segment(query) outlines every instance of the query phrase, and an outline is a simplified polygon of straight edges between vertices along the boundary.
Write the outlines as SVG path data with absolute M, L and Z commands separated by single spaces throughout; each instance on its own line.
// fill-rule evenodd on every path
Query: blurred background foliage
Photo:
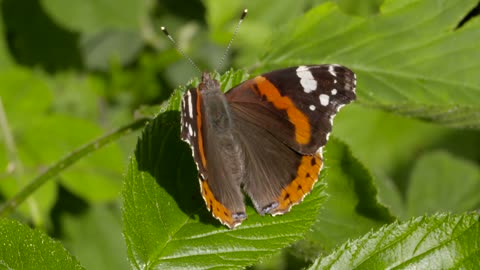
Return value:
M 154 105 L 166 100 L 175 88 L 199 74 L 175 49 L 159 30 L 162 25 L 166 26 L 181 48 L 204 70 L 214 70 L 227 45 L 242 9 L 248 7 L 249 13 L 241 28 L 225 63 L 220 69 L 239 68 L 255 73 L 264 64 L 259 60 L 266 52 L 264 46 L 283 25 L 301 15 L 312 7 L 327 1 L 313 0 L 242 1 L 190 0 L 186 1 L 124 0 L 0 0 L 0 96 L 3 107 L 0 141 L 0 201 L 9 198 L 48 166 L 73 150 L 112 129 L 132 121 L 136 109 L 143 105 Z M 375 176 L 380 199 L 397 217 L 404 218 L 439 209 L 429 205 L 419 208 L 418 202 L 424 200 L 423 191 L 437 185 L 435 204 L 447 195 L 455 183 L 447 183 L 442 186 L 421 179 L 438 179 L 450 174 L 464 173 L 471 182 L 468 189 L 455 194 L 461 202 L 463 194 L 472 198 L 471 191 L 479 190 L 478 181 L 480 133 L 474 129 L 454 129 L 375 109 L 353 105 L 337 116 L 334 134 L 348 143 L 353 153 Z M 132 154 L 137 137 L 136 133 L 88 156 L 42 187 L 14 214 L 15 218 L 45 230 L 58 239 L 89 269 L 128 269 L 122 231 L 119 196 L 128 157 Z M 375 16 L 380 10 L 381 0 L 362 1 L 336 0 L 337 5 L 346 13 L 361 17 Z M 454 211 L 465 211 L 480 206 L 477 199 L 455 205 L 456 209 L 443 208 Z M 288 255 L 282 255 L 257 268 L 275 268 L 289 259 Z M 433 168 L 439 164 L 444 164 L 445 172 Z

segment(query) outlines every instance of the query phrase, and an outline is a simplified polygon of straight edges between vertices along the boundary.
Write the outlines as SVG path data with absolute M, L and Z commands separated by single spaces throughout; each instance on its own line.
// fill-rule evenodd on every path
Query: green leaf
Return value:
M 30 169 L 30 179 L 40 171 L 32 169 L 39 166 L 43 167 L 52 164 L 63 156 L 67 154 L 69 150 L 77 148 L 103 133 L 104 132 L 95 125 L 85 120 L 62 116 L 54 116 L 52 115 L 47 118 L 36 119 L 23 128 L 23 133 L 31 135 L 22 137 L 22 141 L 18 141 L 18 146 L 23 163 Z M 121 188 L 121 169 L 119 165 L 122 164 L 122 154 L 118 146 L 110 145 L 104 149 L 93 153 L 89 156 L 81 160 L 76 164 L 61 173 L 61 183 L 68 189 L 75 194 L 89 201 L 102 201 L 111 200 L 117 198 Z M 52 144 L 52 140 L 56 143 Z
M 175 110 L 167 110 L 148 125 L 138 143 L 135 156 L 131 158 L 126 177 L 124 190 L 122 195 L 124 203 L 123 218 L 125 225 L 124 233 L 130 259 L 135 268 L 240 268 L 254 263 L 277 252 L 302 237 L 316 219 L 311 213 L 319 212 L 320 205 L 325 198 L 323 181 L 319 182 L 313 190 L 300 205 L 294 206 L 290 213 L 280 216 L 259 216 L 249 202 L 247 205 L 248 219 L 239 227 L 233 230 L 229 230 L 212 217 L 206 208 L 199 190 L 197 172 L 188 146 L 179 140 L 179 112 Z M 178 104 L 170 104 L 178 109 Z M 224 80 L 230 76 L 223 76 Z M 224 87 L 229 87 L 227 82 Z
M 111 207 L 104 205 L 95 205 L 80 215 L 73 215 L 69 214 L 61 216 L 60 220 L 61 224 L 63 242 L 67 249 L 71 251 L 87 269 L 131 269 L 126 256 L 126 248 L 121 236 L 122 232 L 119 207 Z
M 13 139 L 13 145 L 8 147 L 15 150 L 4 149 L 3 135 L 0 139 L 0 167 L 12 169 L 6 173 L 0 182 L 0 192 L 8 199 L 15 194 L 47 166 L 55 162 L 70 151 L 103 133 L 99 127 L 87 121 L 49 112 L 52 106 L 52 93 L 44 77 L 22 69 L 16 68 L 0 73 L 0 92 Z M 63 185 L 76 194 L 89 201 L 102 201 L 116 199 L 121 189 L 121 174 L 122 154 L 117 146 L 113 145 L 106 149 L 93 153 L 68 170 L 64 171 L 60 179 Z M 42 218 L 46 218 L 56 199 L 56 182 L 51 181 L 45 185 L 20 207 L 21 213 L 33 218 L 35 224 L 40 225 L 44 223 Z
M 124 66 L 133 62 L 143 45 L 143 42 L 139 33 L 134 31 L 114 30 L 110 30 L 106 31 L 100 31 L 90 35 L 84 35 L 81 44 L 81 49 L 86 67 L 93 70 L 97 70 L 108 71 L 112 61 Z
M 379 227 L 394 220 L 394 218 L 385 207 L 376 200 L 377 192 L 374 184 L 372 178 L 369 173 L 357 159 L 353 157 L 348 147 L 343 143 L 332 137 L 327 144 L 325 150 L 325 178 L 327 182 L 327 191 L 329 198 L 318 215 L 316 222 L 306 237 L 305 241 L 299 244 L 300 252 L 311 253 L 317 258 L 319 251 L 326 251 L 330 250 L 349 239 L 357 237 L 364 234 L 374 228 Z
M 459 137 L 466 132 L 452 130 L 444 127 L 369 108 L 362 107 L 355 103 L 345 107 L 336 117 L 332 134 L 346 142 L 350 147 L 353 153 L 372 173 L 375 177 L 375 182 L 379 190 L 380 201 L 385 205 L 391 206 L 397 216 L 404 216 L 404 209 L 403 195 L 398 193 L 406 189 L 406 181 L 411 165 L 417 158 L 419 152 L 427 151 L 431 148 L 445 147 L 448 142 L 453 140 L 449 136 Z M 458 147 L 458 143 L 453 147 Z
M 453 215 L 439 214 L 432 216 L 414 218 L 404 223 L 396 223 L 383 227 L 376 232 L 369 233 L 361 238 L 347 243 L 336 249 L 332 254 L 322 259 L 318 259 L 310 269 L 436 269 L 476 269 L 480 263 L 480 237 L 480 225 L 479 220 L 480 216 L 476 213 L 471 214 Z
M 133 0 L 74 0 L 70 1 L 54 0 L 44 0 L 40 1 L 43 8 L 56 22 L 73 32 L 94 33 L 107 29 L 140 30 L 140 23 L 146 11 L 146 0 L 137 1 Z
M 365 1 L 347 0 L 334 0 L 340 8 L 344 11 L 349 14 L 363 16 L 373 15 L 379 13 L 381 4 L 386 0 L 369 0 Z
M 204 2 L 207 9 L 206 19 L 209 27 L 209 32 L 213 40 L 226 45 L 232 37 L 232 35 L 237 24 L 241 13 L 245 8 L 249 10 L 246 18 L 243 22 L 234 41 L 233 46 L 236 50 L 241 51 L 234 59 L 237 67 L 244 67 L 250 65 L 258 60 L 258 52 L 265 52 L 265 43 L 276 33 L 271 29 L 277 29 L 281 28 L 286 24 L 304 13 L 311 5 L 308 0 L 301 0 L 297 1 L 293 4 L 288 0 L 277 0 L 273 6 L 270 1 L 251 1 L 247 3 L 241 0 L 220 1 L 210 0 Z
M 0 265 L 2 269 L 84 269 L 72 255 L 68 253 L 62 245 L 50 238 L 43 232 L 36 230 L 32 230 L 25 225 L 13 220 L 7 219 L 0 219 Z
M 448 212 L 459 213 L 470 210 L 474 210 L 480 206 L 480 197 L 477 195 L 480 190 L 480 170 L 477 164 L 456 157 L 444 151 L 438 151 L 425 154 L 418 160 L 413 170 L 406 196 L 407 212 L 408 216 L 416 216 L 426 214 L 431 214 L 439 211 L 444 212 Z
M 26 119 L 44 112 L 48 109 L 53 99 L 53 95 L 43 77 L 27 69 L 21 68 L 10 68 L 1 72 L 0 73 L 0 94 L 10 125 L 14 127 Z
M 457 29 L 458 24 L 477 4 L 478 0 L 466 0 L 460 5 L 454 1 L 423 0 L 385 1 L 378 16 L 365 18 L 349 16 L 343 13 L 334 5 L 329 3 L 316 7 L 275 35 L 260 65 L 262 71 L 284 66 L 313 63 L 341 63 L 351 68 L 357 73 L 359 101 L 371 106 L 456 127 L 480 127 L 480 77 L 478 73 L 480 62 L 472 59 L 480 59 L 480 20 L 476 18 Z

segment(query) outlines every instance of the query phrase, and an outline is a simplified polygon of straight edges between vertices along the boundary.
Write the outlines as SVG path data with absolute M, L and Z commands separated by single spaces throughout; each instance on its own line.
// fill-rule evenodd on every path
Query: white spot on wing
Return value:
M 322 94 L 319 96 L 320 102 L 320 104 L 323 106 L 327 106 L 329 103 L 329 96 L 324 94 Z
M 189 117 L 193 119 L 193 106 L 192 99 L 190 91 L 187 92 L 188 103 L 187 108 L 188 106 Z
M 300 66 L 296 69 L 296 73 L 299 78 L 300 78 L 300 82 L 302 86 L 305 93 L 309 93 L 315 91 L 317 88 L 317 82 L 314 78 L 312 73 L 311 72 L 308 67 L 304 66 Z
M 335 74 L 334 68 L 335 66 L 334 65 L 330 65 L 328 69 L 328 71 L 332 76 L 336 77 L 336 72 Z
M 340 104 L 339 106 L 338 104 L 337 111 L 338 112 L 342 107 L 346 106 L 344 104 Z
M 193 136 L 193 130 L 191 125 L 188 125 L 189 136 Z
M 351 91 L 355 92 L 356 90 L 356 80 L 357 82 L 356 78 L 356 74 L 354 72 L 353 77 L 354 77 L 353 86 L 353 90 Z
M 322 158 L 320 159 L 323 160 L 323 147 L 321 147 L 317 150 L 316 154 L 320 156 L 318 157 Z M 323 166 L 323 161 L 322 164 Z
M 336 95 L 337 94 L 337 90 L 336 89 L 332 89 L 331 92 L 332 95 Z
M 312 112 L 313 111 L 317 108 L 313 105 L 310 105 L 309 108 Z

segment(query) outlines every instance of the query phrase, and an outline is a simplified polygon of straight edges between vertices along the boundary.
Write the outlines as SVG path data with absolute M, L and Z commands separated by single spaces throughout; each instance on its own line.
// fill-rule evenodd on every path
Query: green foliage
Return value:
M 412 268 L 472 268 L 478 265 L 479 214 L 474 212 L 480 208 L 480 130 L 480 46 L 479 1 L 413 0 L 338 0 L 266 1 L 245 2 L 240 0 L 220 1 L 122 1 L 2 0 L 0 5 L 0 265 L 10 269 L 125 269 L 214 268 L 291 269 Z M 358 82 L 358 100 L 341 111 L 336 118 L 331 139 L 324 149 L 325 166 L 313 192 L 284 216 L 259 216 L 247 200 L 248 219 L 238 228 L 229 231 L 210 215 L 200 195 L 196 169 L 188 146 L 179 139 L 179 107 L 184 90 L 199 83 L 197 71 L 177 53 L 168 39 L 157 33 L 161 25 L 167 26 L 177 43 L 203 70 L 231 69 L 223 75 L 215 74 L 225 91 L 249 77 L 244 68 L 253 75 L 279 68 L 300 64 L 339 63 L 356 71 Z M 223 67 L 217 67 L 243 8 L 250 9 Z M 37 229 L 31 229 L 22 223 L 32 224 Z M 142 129 L 133 136 L 124 135 Z
M 315 262 L 311 269 L 365 269 L 380 268 L 384 269 L 391 268 L 418 269 L 475 269 L 480 264 L 478 235 L 480 231 L 479 214 L 451 215 L 439 214 L 428 217 L 422 217 L 414 218 L 404 223 L 396 223 L 389 225 L 356 240 L 348 242 L 337 249 L 329 256 Z M 457 244 L 463 247 L 457 250 Z
M 359 91 L 359 101 L 374 107 L 378 107 L 405 115 L 426 119 L 455 127 L 479 127 L 479 108 L 480 78 L 477 71 L 480 67 L 477 61 L 470 60 L 480 58 L 480 51 L 475 41 L 480 37 L 479 20 L 473 20 L 458 28 L 459 21 L 479 2 L 475 0 L 459 3 L 445 1 L 440 4 L 435 1 L 386 1 L 377 16 L 366 18 L 349 16 L 343 13 L 333 4 L 327 4 L 316 7 L 286 27 L 282 34 L 275 35 L 267 54 L 261 60 L 261 70 L 270 69 L 274 67 L 304 63 L 339 63 L 351 67 L 358 75 L 358 88 L 365 91 Z
M 471 162 L 457 158 L 446 152 L 439 152 L 431 152 L 422 156 L 418 161 L 412 171 L 409 185 L 406 196 L 406 210 L 407 216 L 417 216 L 425 214 L 432 214 L 438 211 L 446 211 L 454 213 L 461 213 L 477 207 L 480 203 L 480 197 L 476 196 L 480 188 L 480 168 Z
M 3 269 L 84 269 L 73 256 L 69 254 L 65 248 L 58 242 L 52 239 L 43 232 L 31 229 L 17 221 L 3 218 L 0 222 L 0 249 L 1 265 Z

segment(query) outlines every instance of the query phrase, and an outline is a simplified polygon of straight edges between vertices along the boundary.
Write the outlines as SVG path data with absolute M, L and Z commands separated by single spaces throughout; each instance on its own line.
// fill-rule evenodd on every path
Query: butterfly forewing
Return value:
M 302 66 L 273 71 L 256 77 L 241 84 L 226 93 L 227 98 L 232 106 L 238 107 L 250 121 L 265 128 L 272 135 L 302 154 L 312 154 L 318 151 L 326 142 L 331 131 L 333 119 L 339 108 L 355 99 L 355 74 L 347 68 L 339 65 L 317 65 L 315 66 Z
M 206 159 L 204 149 L 204 135 L 202 131 L 203 122 L 201 118 L 201 96 L 198 90 L 199 89 L 191 88 L 183 96 L 181 104 L 181 139 L 190 145 L 197 168 L 200 174 L 205 177 L 207 176 L 206 163 Z

